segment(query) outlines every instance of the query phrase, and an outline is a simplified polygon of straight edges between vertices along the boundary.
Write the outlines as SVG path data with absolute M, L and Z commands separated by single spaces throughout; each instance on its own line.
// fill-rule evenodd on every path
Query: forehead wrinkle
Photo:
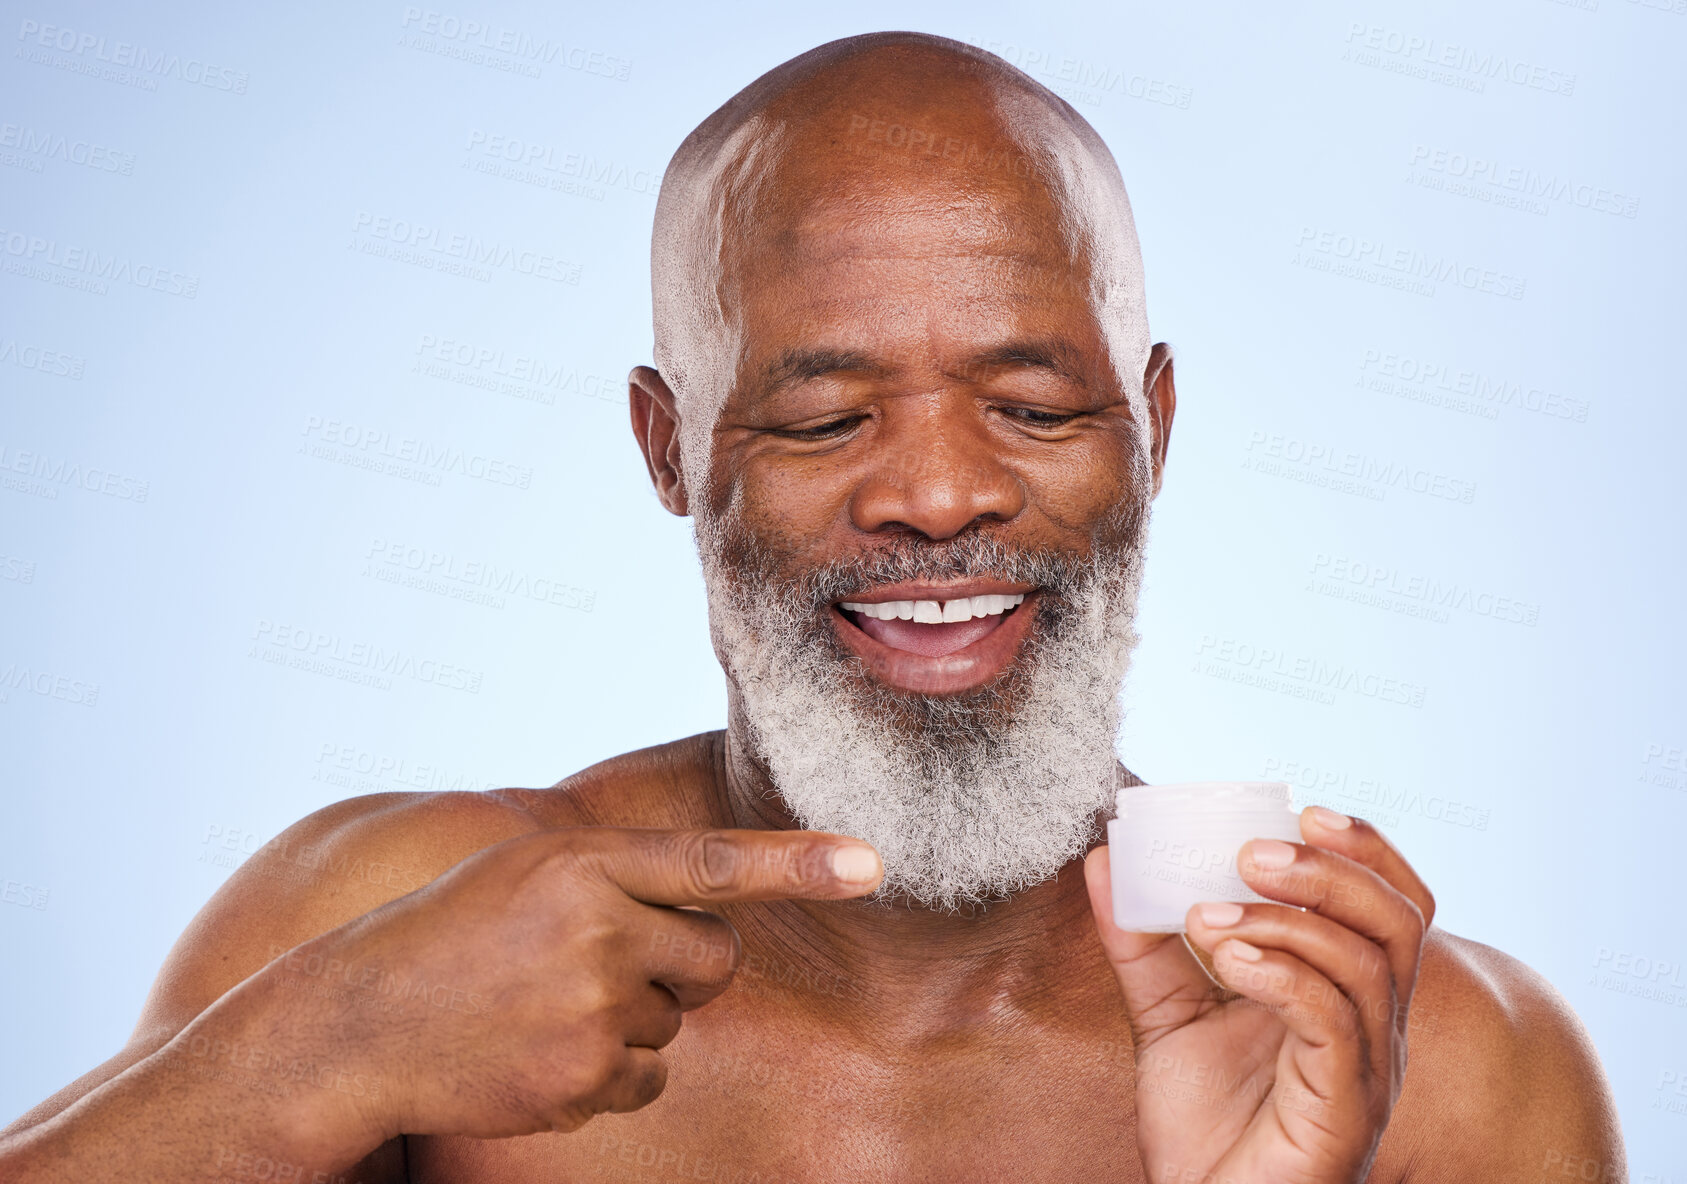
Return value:
M 722 240 L 717 292 L 720 302 L 742 316 L 761 309 L 824 308 L 847 313 L 896 293 L 918 293 L 929 305 L 938 291 L 1018 308 L 1071 296 L 1096 309 L 1085 242 L 1062 241 L 1063 220 L 1053 214 L 1054 202 L 1041 193 L 1034 202 L 1018 197 L 1007 203 L 998 195 L 970 195 L 956 202 L 932 194 L 902 191 L 877 193 L 869 210 L 845 196 L 788 207 L 774 223 L 758 218 L 754 231 Z M 826 275 L 864 277 L 868 282 L 832 301 Z M 911 264 L 912 270 L 898 271 L 896 264 Z

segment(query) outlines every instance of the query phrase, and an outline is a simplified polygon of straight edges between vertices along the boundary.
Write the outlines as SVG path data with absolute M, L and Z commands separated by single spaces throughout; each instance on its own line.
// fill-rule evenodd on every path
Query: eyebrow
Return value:
M 822 347 L 786 349 L 762 371 L 762 391 L 770 394 L 788 386 L 838 373 L 851 373 L 869 376 L 884 376 L 890 369 L 861 351 Z M 961 373 L 967 374 L 994 367 L 1021 366 L 1046 370 L 1081 386 L 1088 386 L 1080 352 L 1068 342 L 1057 338 L 1034 338 L 1013 341 L 973 356 L 962 365 Z
M 888 371 L 862 352 L 827 348 L 791 348 L 784 351 L 763 370 L 762 389 L 769 394 L 790 385 L 840 372 L 881 375 Z
M 1003 366 L 1022 366 L 1047 370 L 1080 386 L 1087 386 L 1086 371 L 1080 352 L 1068 342 L 1057 338 L 1036 338 L 1013 341 L 975 356 L 966 363 L 967 371 Z

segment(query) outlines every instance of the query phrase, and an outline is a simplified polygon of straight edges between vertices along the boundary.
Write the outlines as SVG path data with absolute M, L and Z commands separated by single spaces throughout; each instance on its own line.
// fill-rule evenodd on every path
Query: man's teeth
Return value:
M 1024 594 L 1008 595 L 987 595 L 959 598 L 943 602 L 932 600 L 901 600 L 872 603 L 844 602 L 839 606 L 845 610 L 884 620 L 911 620 L 917 623 L 951 623 L 1000 614 L 1024 602 Z

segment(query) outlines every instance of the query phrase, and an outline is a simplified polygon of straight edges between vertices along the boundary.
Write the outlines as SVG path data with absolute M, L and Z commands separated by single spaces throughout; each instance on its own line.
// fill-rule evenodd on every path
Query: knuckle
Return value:
M 1377 1018 L 1388 1022 L 1391 1028 L 1399 1019 L 1403 1012 L 1390 969 L 1385 961 L 1369 967 L 1368 980 L 1365 984 L 1366 997 L 1376 1001 L 1375 1005 L 1379 1011 Z
M 1401 1008 L 1392 966 L 1385 953 L 1379 950 L 1377 960 L 1371 971 L 1371 988 L 1373 992 L 1383 994 L 1387 1000 L 1391 1015 L 1400 1015 Z
M 694 973 L 705 974 L 718 971 L 733 955 L 736 933 L 725 920 L 711 914 L 688 911 L 677 915 L 685 920 L 677 928 L 670 930 L 659 929 L 652 932 L 651 950 L 665 954 L 663 961 L 672 966 L 683 967 Z
M 1398 925 L 1402 935 L 1414 948 L 1420 945 L 1428 929 L 1428 919 L 1415 901 L 1402 895 L 1399 912 Z
M 725 919 L 713 914 L 698 914 L 700 922 L 700 930 L 695 939 L 697 954 L 692 960 L 701 973 L 712 979 L 717 978 L 728 982 L 735 972 L 741 957 L 741 943 L 736 929 Z
M 600 1027 L 608 1016 L 614 1012 L 619 1001 L 618 994 L 607 980 L 596 974 L 588 974 L 574 984 L 568 1002 L 570 1010 L 582 1021 L 593 1027 Z
M 547 845 L 539 870 L 548 880 L 569 883 L 580 880 L 585 871 L 589 848 L 589 840 L 579 833 L 579 827 L 558 832 L 558 837 Z
M 677 861 L 688 884 L 702 895 L 710 895 L 727 890 L 735 884 L 742 870 L 743 861 L 738 846 L 725 834 L 713 830 L 683 833 L 675 837 Z
M 678 1037 L 683 1027 L 683 1018 L 676 1007 L 673 1014 L 662 1016 L 652 1027 L 651 1048 L 658 1049 L 665 1047 Z
M 600 1095 L 614 1083 L 620 1069 L 620 1060 L 626 1049 L 618 1040 L 601 1039 L 591 1042 L 578 1058 L 568 1075 L 568 1090 L 570 1097 L 578 1099 L 594 1098 Z
M 721 961 L 723 982 L 729 982 L 736 974 L 742 962 L 743 952 L 741 939 L 735 927 L 729 922 L 722 919 L 724 953 Z
M 582 827 L 564 827 L 545 833 L 542 837 L 550 858 L 564 864 L 568 864 L 578 861 L 590 847 L 596 828 Z
M 781 848 L 778 855 L 784 880 L 793 889 L 831 885 L 838 879 L 832 869 L 833 843 L 804 840 L 799 845 Z
M 570 1104 L 553 1108 L 546 1117 L 546 1124 L 552 1133 L 572 1133 L 580 1129 L 594 1115 L 575 1104 Z
M 590 969 L 609 965 L 612 956 L 624 947 L 626 938 L 623 928 L 610 916 L 592 909 L 574 918 L 570 936 L 572 945 L 584 953 L 583 964 Z

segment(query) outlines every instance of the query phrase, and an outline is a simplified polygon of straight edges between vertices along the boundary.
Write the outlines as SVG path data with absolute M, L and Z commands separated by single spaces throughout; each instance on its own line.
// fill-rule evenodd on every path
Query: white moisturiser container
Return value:
M 1182 934 L 1188 909 L 1203 901 L 1261 902 L 1267 900 L 1247 886 L 1236 871 L 1239 848 L 1255 837 L 1303 841 L 1289 784 L 1278 782 L 1198 782 L 1124 788 L 1117 795 L 1118 817 L 1107 824 L 1115 924 L 1128 931 Z

